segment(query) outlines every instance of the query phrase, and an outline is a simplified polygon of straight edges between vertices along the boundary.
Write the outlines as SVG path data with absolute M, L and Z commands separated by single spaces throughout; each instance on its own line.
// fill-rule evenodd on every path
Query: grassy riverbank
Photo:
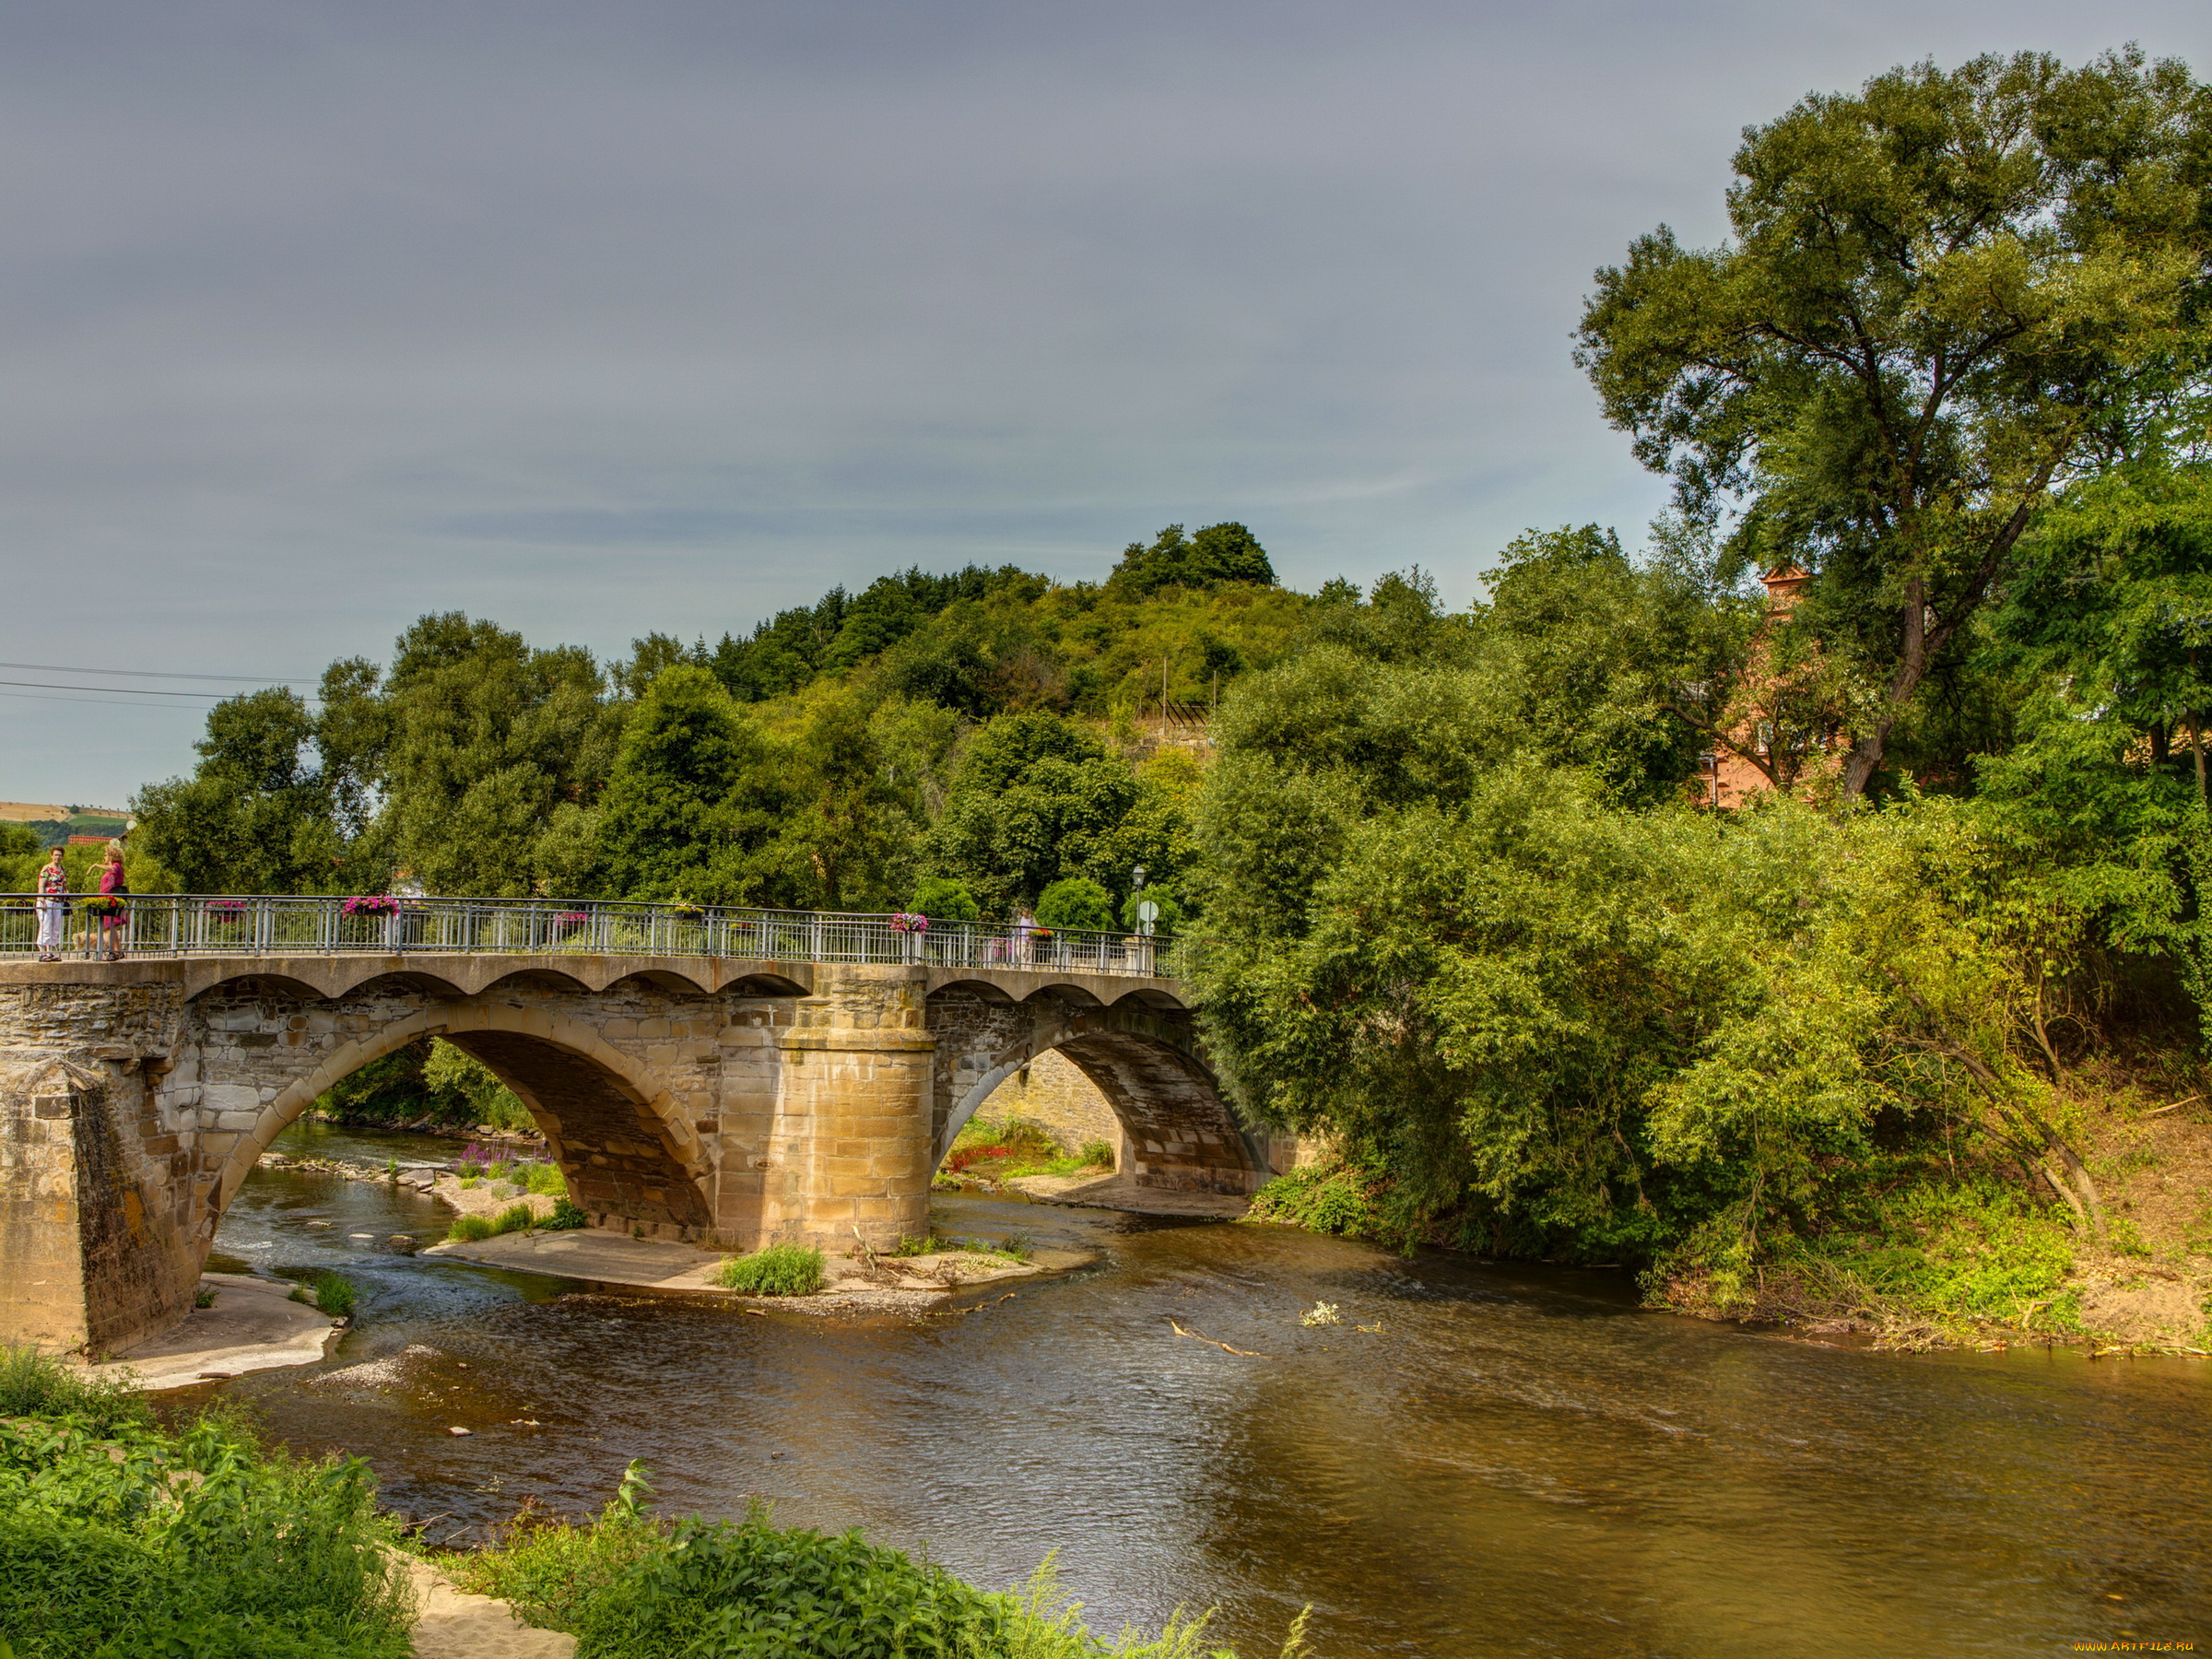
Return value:
M 1860 1335 L 1898 1348 L 1986 1347 L 2035 1340 L 2141 1352 L 2205 1353 L 2212 1347 L 2212 1110 L 2191 1055 L 2109 1057 L 2065 1073 L 2065 1124 L 2103 1202 L 2098 1217 L 2081 1216 L 2003 1160 L 1930 1147 L 1869 1159 L 1850 1182 L 1834 1178 L 1817 1222 L 1766 1231 L 1739 1252 L 1714 1252 L 1701 1240 L 1640 1256 L 1618 1252 L 1620 1265 L 1639 1269 L 1648 1306 L 1707 1317 L 1776 1323 L 1819 1335 Z M 1302 1170 L 1271 1182 L 1256 1196 L 1250 1218 L 1409 1248 L 1419 1243 L 1486 1253 L 1484 1234 L 1463 1214 L 1445 1214 L 1409 1230 L 1394 1208 L 1388 1173 L 1342 1159 Z
M 375 1477 L 359 1458 L 299 1458 L 262 1439 L 244 1414 L 225 1404 L 168 1424 L 128 1385 L 85 1381 L 55 1360 L 0 1349 L 0 1640 L 13 1659 L 405 1659 L 415 1616 L 399 1526 L 375 1510 Z M 996 1594 L 858 1536 L 775 1528 L 761 1512 L 739 1522 L 667 1521 L 652 1512 L 643 1471 L 636 1465 L 601 1516 L 579 1523 L 550 1519 L 529 1504 L 488 1551 L 435 1558 L 436 1567 L 463 1588 L 504 1598 L 528 1624 L 576 1634 L 578 1659 L 693 1659 L 769 1653 L 802 1659 L 1236 1659 L 1205 1640 L 1205 1618 L 1178 1617 L 1157 1637 L 1097 1638 L 1056 1591 L 1048 1564 L 1022 1593 Z M 1280 1654 L 1292 1659 L 1307 1652 L 1295 1627 Z
M 578 1659 L 669 1659 L 693 1654 L 877 1659 L 939 1654 L 959 1659 L 1236 1659 L 1206 1640 L 1206 1618 L 1179 1615 L 1155 1638 L 1126 1631 L 1110 1644 L 1088 1630 L 1077 1606 L 1061 1597 L 1049 1560 L 1022 1591 L 1003 1594 L 978 1590 L 934 1565 L 866 1542 L 855 1532 L 836 1535 L 773 1526 L 762 1510 L 739 1522 L 665 1521 L 651 1512 L 644 1470 L 633 1463 L 617 1496 L 597 1519 L 557 1522 L 524 1511 L 491 1549 L 439 1562 L 462 1589 L 505 1598 L 531 1625 L 576 1634 Z M 1281 1659 L 1305 1656 L 1301 1615 L 1280 1650 Z

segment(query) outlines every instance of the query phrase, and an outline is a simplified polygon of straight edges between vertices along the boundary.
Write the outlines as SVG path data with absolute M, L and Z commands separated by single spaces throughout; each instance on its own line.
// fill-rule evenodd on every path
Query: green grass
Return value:
M 0 1418 L 71 1416 L 96 1434 L 104 1434 L 124 1425 L 150 1425 L 155 1418 L 144 1396 L 127 1382 L 84 1377 L 55 1360 L 40 1356 L 34 1349 L 0 1347 Z
M 582 1229 L 589 1225 L 588 1214 L 564 1194 L 557 1199 L 552 1211 L 539 1226 L 547 1230 L 567 1230 Z
M 533 1194 L 561 1196 L 567 1194 L 566 1179 L 558 1162 L 542 1161 L 524 1166 L 524 1190 Z
M 712 1282 L 726 1288 L 761 1296 L 804 1296 L 818 1290 L 823 1282 L 823 1255 L 819 1249 L 792 1243 L 772 1245 L 751 1255 L 726 1257 L 712 1274 Z
M 331 1270 L 318 1270 L 311 1275 L 307 1286 L 300 1288 L 312 1291 L 314 1305 L 321 1311 L 335 1318 L 352 1318 L 356 1303 L 356 1288 L 347 1279 Z M 305 1300 L 296 1290 L 291 1300 Z
M 494 1215 L 473 1214 L 458 1217 L 448 1230 L 447 1241 L 475 1241 L 519 1230 L 532 1230 L 538 1225 L 532 1206 L 525 1199 L 510 1206 Z
M 983 1239 L 937 1235 L 933 1232 L 925 1236 L 903 1236 L 897 1246 L 885 1253 L 896 1258 L 958 1252 L 994 1257 L 1015 1263 L 1028 1263 L 1033 1253 L 1032 1243 L 1027 1234 L 1013 1233 L 997 1244 Z
M 1991 1179 L 1957 1184 L 1923 1184 L 1883 1195 L 1853 1227 L 1841 1226 L 1777 1253 L 1782 1266 L 1818 1264 L 1853 1274 L 1877 1297 L 1916 1311 L 1953 1319 L 2017 1320 L 2040 1305 L 2048 1310 L 2073 1265 L 2077 1243 L 2068 1218 L 2053 1207 L 2038 1205 Z M 2037 1328 L 2064 1328 L 2047 1312 Z
M 52 1359 L 0 1351 L 0 1638 L 17 1659 L 406 1659 L 412 1609 L 404 1571 L 387 1552 L 394 1528 L 375 1514 L 373 1478 L 358 1459 L 309 1462 L 263 1445 L 240 1418 L 215 1408 L 174 1430 L 160 1426 L 134 1390 L 81 1382 Z

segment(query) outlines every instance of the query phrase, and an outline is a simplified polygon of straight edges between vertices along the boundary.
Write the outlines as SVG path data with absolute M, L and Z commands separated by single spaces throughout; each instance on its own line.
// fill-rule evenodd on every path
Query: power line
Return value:
M 130 671 L 91 667 L 0 662 L 0 669 L 44 672 L 70 672 L 112 677 L 162 677 L 245 683 L 264 686 L 279 685 L 307 685 L 319 683 L 313 678 L 288 678 L 277 677 L 254 677 L 155 671 Z
M 199 712 L 195 711 L 183 711 L 179 704 L 104 700 L 100 699 L 43 696 L 36 692 L 0 690 L 0 697 L 14 700 L 77 703 L 111 709 L 124 708 L 136 708 L 172 712 Z
M 193 699 L 204 700 L 226 700 L 226 694 L 175 691 L 140 688 L 111 688 L 58 684 L 46 682 L 25 682 L 0 678 L 0 686 L 27 688 L 32 689 L 92 693 L 112 696 L 153 697 Z

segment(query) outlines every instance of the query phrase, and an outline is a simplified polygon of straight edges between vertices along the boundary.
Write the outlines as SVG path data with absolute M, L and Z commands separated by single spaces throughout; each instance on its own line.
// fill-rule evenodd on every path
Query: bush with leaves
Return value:
M 0 1424 L 0 1635 L 18 1659 L 147 1659 L 153 1655 L 223 1655 L 225 1659 L 406 1659 L 413 1607 L 404 1571 L 389 1550 L 394 1531 L 374 1511 L 374 1482 L 359 1459 L 299 1460 L 263 1445 L 235 1419 L 210 1413 L 172 1432 L 120 1394 L 65 1378 L 55 1362 L 10 1354 L 0 1359 L 0 1403 L 15 1408 Z

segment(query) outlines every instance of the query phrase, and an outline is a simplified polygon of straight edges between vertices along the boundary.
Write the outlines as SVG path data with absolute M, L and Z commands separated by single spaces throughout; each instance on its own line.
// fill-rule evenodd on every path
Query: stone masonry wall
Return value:
M 161 987 L 61 984 L 0 987 L 0 1335 L 51 1349 L 110 1355 L 174 1324 L 187 1308 L 198 1265 L 190 1232 L 190 1152 L 147 1083 L 162 1075 L 179 1024 L 180 998 Z

